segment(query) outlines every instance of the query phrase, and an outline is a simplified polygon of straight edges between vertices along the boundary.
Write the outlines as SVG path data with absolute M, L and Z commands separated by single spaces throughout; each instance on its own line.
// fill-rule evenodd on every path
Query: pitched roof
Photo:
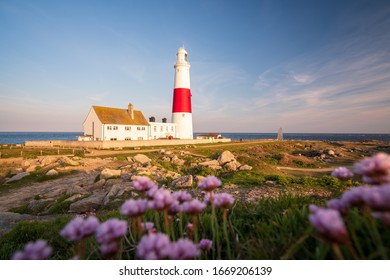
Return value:
M 100 121 L 104 124 L 113 124 L 136 125 L 149 125 L 149 124 L 145 118 L 141 111 L 134 110 L 134 119 L 131 119 L 129 112 L 125 109 L 96 106 L 92 106 L 92 107 L 96 113 Z

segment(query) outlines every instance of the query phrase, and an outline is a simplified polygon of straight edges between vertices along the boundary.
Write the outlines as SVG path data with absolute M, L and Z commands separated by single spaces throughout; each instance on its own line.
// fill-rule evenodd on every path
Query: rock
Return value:
M 167 152 L 163 149 L 160 149 L 159 152 L 161 154 L 165 154 Z
M 22 166 L 23 168 L 27 168 L 31 165 L 31 161 L 30 160 L 26 160 L 22 162 Z
M 71 196 L 64 201 L 71 202 L 72 202 L 79 199 L 80 198 L 84 196 L 81 194 L 75 194 Z
M 180 159 L 176 157 L 177 158 L 173 158 L 172 161 L 172 163 L 177 165 L 181 166 L 185 164 L 185 160 L 181 159 Z
M 37 170 L 35 169 L 39 166 L 37 165 L 30 165 L 27 169 L 26 167 L 26 172 L 33 172 Z
M 235 160 L 235 156 L 229 151 L 224 151 L 218 158 L 218 162 L 222 165 L 226 164 L 227 163 Z
M 96 190 L 97 189 L 102 189 L 104 186 L 106 182 L 106 179 L 100 179 L 100 180 L 94 183 L 92 187 L 92 189 Z
M 18 174 L 8 179 L 7 179 L 5 183 L 9 183 L 13 182 L 18 181 L 27 176 L 31 174 L 28 172 L 22 172 Z
M 196 182 L 201 182 L 204 178 L 205 180 L 205 177 L 200 175 L 198 175 L 194 176 L 195 183 Z
M 178 178 L 174 180 L 173 179 L 172 186 L 175 187 L 179 188 L 186 187 L 192 187 L 193 183 L 193 179 L 192 175 L 187 175 L 189 176 L 183 176 Z
M 264 183 L 267 185 L 274 185 L 277 183 L 274 181 L 268 180 Z
M 134 156 L 134 160 L 142 164 L 147 164 L 151 162 L 151 159 L 149 158 L 145 155 L 141 154 L 136 154 L 138 155 Z
M 103 200 L 106 195 L 106 192 L 99 192 L 101 193 L 96 193 L 88 197 L 81 200 L 75 202 L 71 204 L 69 210 L 70 212 L 81 213 L 87 212 L 94 211 L 99 208 L 102 204 Z
M 218 170 L 222 169 L 222 166 L 218 165 L 209 165 L 211 166 L 206 166 L 209 168 L 213 170 Z
M 106 205 L 110 202 L 110 199 L 116 197 L 118 193 L 121 189 L 121 186 L 117 184 L 116 184 L 112 186 L 110 190 L 106 195 L 103 200 L 103 204 Z
M 325 154 L 321 154 L 320 157 L 320 159 L 325 159 L 326 157 L 326 155 Z
M 252 170 L 252 167 L 248 165 L 245 164 L 245 165 L 240 166 L 239 169 L 241 171 Z
M 225 167 L 230 171 L 236 171 L 237 169 L 237 167 L 235 161 L 230 161 L 232 162 L 228 162 L 223 166 Z
M 48 165 L 56 161 L 56 158 L 50 157 L 45 157 L 40 160 L 40 164 L 44 166 Z
M 176 179 L 182 176 L 178 173 L 172 171 L 168 171 L 166 175 L 166 177 L 170 177 L 174 179 Z
M 28 203 L 27 208 L 33 212 L 37 211 L 41 211 L 49 204 L 55 200 L 52 199 L 41 199 L 37 200 L 33 200 Z
M 10 174 L 13 175 L 15 175 L 23 172 L 24 171 L 23 168 L 19 167 L 15 168 L 13 168 L 10 170 Z
M 126 157 L 127 161 L 131 162 L 135 162 L 133 158 L 131 157 L 127 157 L 127 159 Z
M 171 160 L 171 158 L 167 156 L 165 156 L 161 159 L 166 162 L 170 162 Z
M 218 160 L 212 160 L 208 161 L 199 163 L 199 165 L 210 167 L 208 166 L 219 166 L 220 164 Z
M 335 152 L 333 150 L 329 150 L 328 149 L 327 154 L 331 156 L 335 156 Z
M 55 176 L 59 174 L 59 172 L 54 169 L 49 170 L 45 175 L 48 176 Z
M 83 195 L 88 194 L 88 191 L 83 188 L 79 186 L 73 186 L 69 188 L 66 192 L 67 195 L 72 196 L 72 195 L 79 194 Z
M 103 169 L 100 174 L 100 179 L 107 179 L 112 177 L 116 177 L 121 175 L 121 170 L 116 170 L 105 168 L 107 169 Z
M 63 157 L 58 160 L 58 163 L 64 166 L 67 165 L 74 166 L 78 166 L 79 164 L 79 162 L 73 160 L 67 157 Z

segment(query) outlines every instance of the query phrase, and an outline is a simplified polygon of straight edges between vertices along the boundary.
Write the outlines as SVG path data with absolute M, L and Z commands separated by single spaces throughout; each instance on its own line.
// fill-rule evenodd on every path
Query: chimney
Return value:
M 134 105 L 130 103 L 128 105 L 128 112 L 132 120 L 134 120 Z
M 153 116 L 149 118 L 149 122 L 155 122 L 155 117 Z
M 163 118 L 162 121 L 164 123 L 168 122 L 167 121 L 167 118 Z

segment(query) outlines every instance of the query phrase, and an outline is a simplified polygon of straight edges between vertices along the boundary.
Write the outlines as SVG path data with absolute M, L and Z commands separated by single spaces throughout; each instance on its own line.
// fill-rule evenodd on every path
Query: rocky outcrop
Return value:
M 55 176 L 59 174 L 59 172 L 54 169 L 49 170 L 46 174 L 46 176 Z
M 106 192 L 97 192 L 99 193 L 95 193 L 88 197 L 75 202 L 71 204 L 69 210 L 70 212 L 79 213 L 83 213 L 93 211 L 95 211 L 102 205 L 104 197 L 106 196 Z
M 172 181 L 172 187 L 181 188 L 188 187 L 192 187 L 194 182 L 192 174 L 187 176 L 182 176 Z
M 225 165 L 225 164 L 230 162 L 235 161 L 235 156 L 229 151 L 225 151 L 218 157 L 218 161 L 220 165 Z
M 27 176 L 31 174 L 28 172 L 22 172 L 6 180 L 5 183 L 9 183 L 13 182 L 18 181 Z
M 121 174 L 121 170 L 117 170 L 111 169 L 105 168 L 107 169 L 103 169 L 100 174 L 100 179 L 106 179 L 114 177 L 119 177 Z
M 224 151 L 218 158 L 218 160 L 211 160 L 199 163 L 200 166 L 206 166 L 206 167 L 214 170 L 218 170 L 224 168 L 225 168 L 229 171 L 233 171 L 231 172 L 238 171 L 251 170 L 252 168 L 251 166 L 247 165 L 243 165 L 243 166 L 238 162 L 233 154 L 229 151 Z
M 136 161 L 142 164 L 142 165 L 147 164 L 149 164 L 151 161 L 151 159 L 145 155 L 141 154 L 137 154 L 137 155 L 133 157 L 135 161 Z

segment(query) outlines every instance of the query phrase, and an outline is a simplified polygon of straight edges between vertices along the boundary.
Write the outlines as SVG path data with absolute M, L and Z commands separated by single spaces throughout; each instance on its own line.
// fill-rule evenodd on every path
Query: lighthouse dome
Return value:
M 188 54 L 186 50 L 185 51 L 184 47 L 180 47 L 178 51 L 178 53 L 181 53 Z

